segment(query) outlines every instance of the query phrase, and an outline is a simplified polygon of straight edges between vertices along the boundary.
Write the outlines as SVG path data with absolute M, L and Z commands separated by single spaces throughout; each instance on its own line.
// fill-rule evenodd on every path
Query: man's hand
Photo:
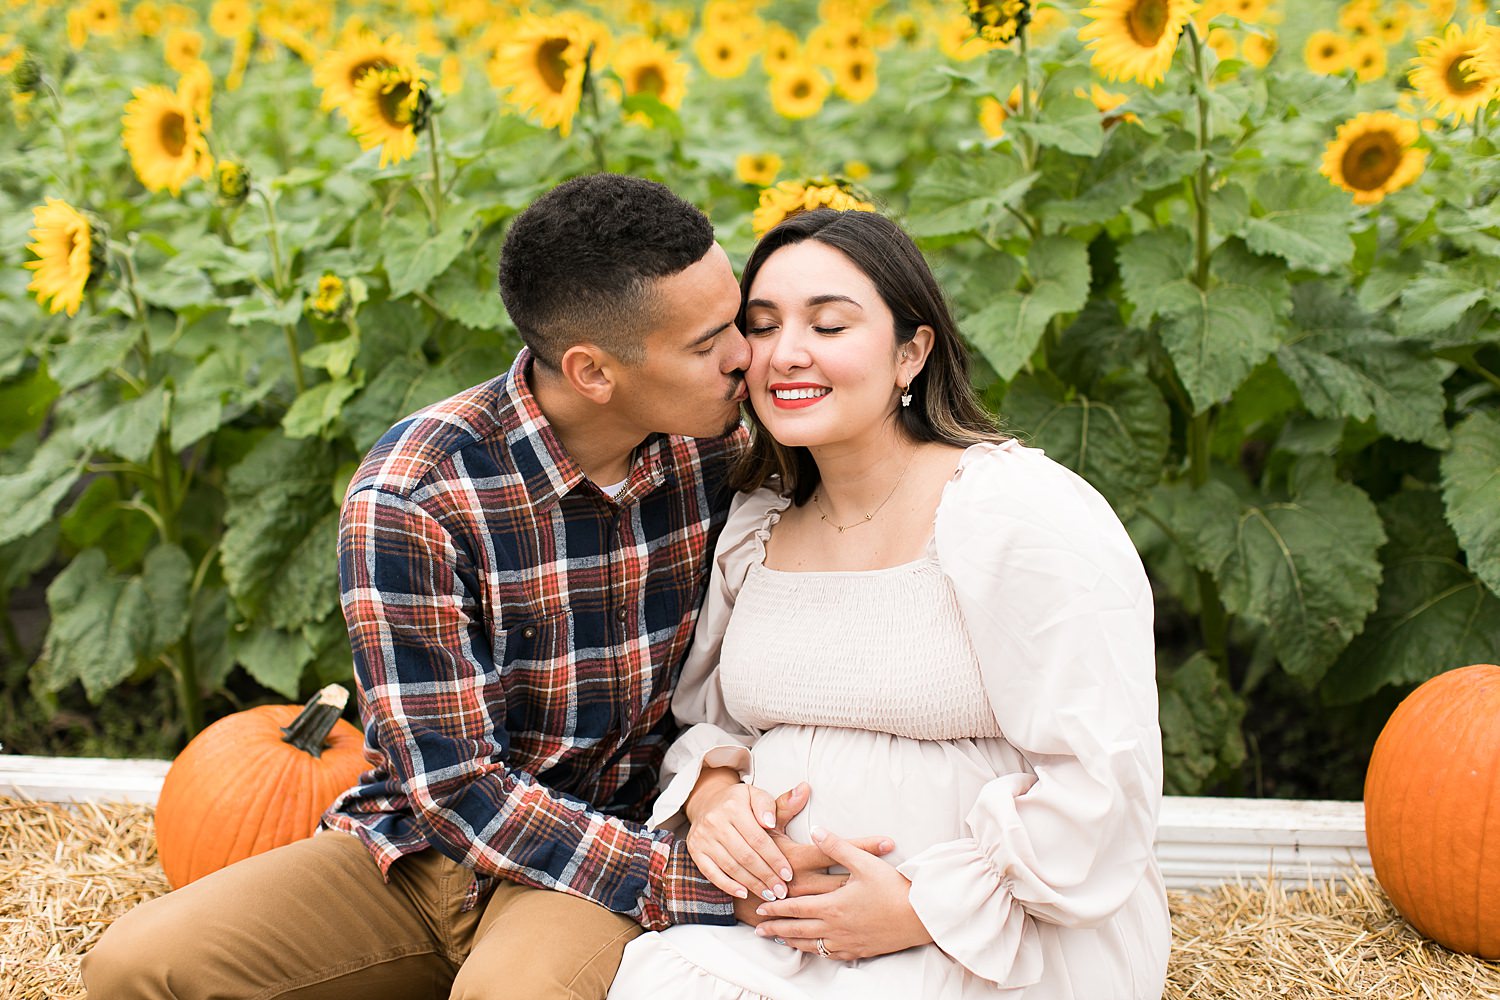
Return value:
M 854 841 L 847 841 L 816 827 L 813 831 L 815 844 L 829 862 L 849 869 L 846 883 L 823 892 L 757 904 L 754 908 L 760 920 L 755 933 L 784 941 L 789 946 L 808 953 L 821 953 L 817 944 L 820 939 L 830 958 L 847 960 L 877 956 L 932 942 L 932 938 L 909 903 L 910 883 L 896 868 Z

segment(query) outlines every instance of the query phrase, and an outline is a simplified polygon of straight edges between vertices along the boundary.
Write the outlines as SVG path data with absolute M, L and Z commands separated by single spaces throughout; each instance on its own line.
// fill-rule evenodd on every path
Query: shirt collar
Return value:
M 505 381 L 505 412 L 502 417 L 506 441 L 533 509 L 544 513 L 582 483 L 585 489 L 593 488 L 580 465 L 567 451 L 539 406 L 529 385 L 534 356 L 524 347 L 514 361 Z M 652 434 L 634 452 L 625 487 L 612 502 L 600 490 L 598 495 L 618 506 L 626 506 L 672 479 L 673 452 L 666 435 Z

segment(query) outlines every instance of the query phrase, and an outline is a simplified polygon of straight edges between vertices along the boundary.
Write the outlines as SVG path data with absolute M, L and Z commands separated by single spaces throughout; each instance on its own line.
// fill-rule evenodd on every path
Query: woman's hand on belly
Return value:
M 779 939 L 799 950 L 845 961 L 888 954 L 933 941 L 909 901 L 911 883 L 892 865 L 876 855 L 819 828 L 812 831 L 816 845 L 833 863 L 848 869 L 847 883 L 829 892 L 760 903 L 754 910 L 761 919 L 756 934 Z

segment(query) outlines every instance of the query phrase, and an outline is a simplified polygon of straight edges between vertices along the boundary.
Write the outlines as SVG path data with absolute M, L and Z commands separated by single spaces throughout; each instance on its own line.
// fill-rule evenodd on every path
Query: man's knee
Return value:
M 586 951 L 540 947 L 528 949 L 525 959 L 507 962 L 503 972 L 485 962 L 464 962 L 455 980 L 449 1000 L 604 1000 L 620 964 L 625 946 L 641 932 L 638 926 L 622 923 L 612 935 L 589 945 Z M 567 926 L 558 926 L 555 932 L 565 940 L 569 932 Z
M 151 929 L 152 915 L 146 906 L 140 906 L 120 918 L 107 928 L 95 945 L 82 959 L 81 976 L 87 995 L 94 1000 L 142 1000 L 172 997 L 165 980 L 166 963 L 171 949 L 164 950 L 161 935 Z

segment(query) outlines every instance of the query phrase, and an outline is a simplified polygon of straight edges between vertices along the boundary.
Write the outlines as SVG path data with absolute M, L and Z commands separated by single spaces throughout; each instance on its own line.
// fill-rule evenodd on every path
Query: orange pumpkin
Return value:
M 1500 665 L 1478 664 L 1448 671 L 1427 681 L 1405 698 L 1385 725 L 1373 751 L 1364 789 L 1367 840 L 1377 878 L 1396 908 L 1416 929 L 1447 948 L 1489 959 L 1500 959 Z
M 332 684 L 304 705 L 261 706 L 221 718 L 194 737 L 169 768 L 157 803 L 155 818 L 159 859 L 170 884 L 175 889 L 239 860 L 313 835 L 323 812 L 365 769 L 360 730 L 339 718 L 349 692 Z

